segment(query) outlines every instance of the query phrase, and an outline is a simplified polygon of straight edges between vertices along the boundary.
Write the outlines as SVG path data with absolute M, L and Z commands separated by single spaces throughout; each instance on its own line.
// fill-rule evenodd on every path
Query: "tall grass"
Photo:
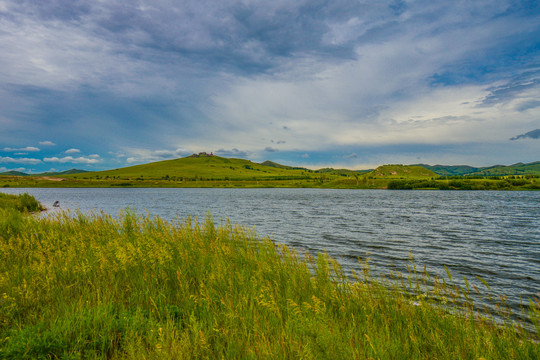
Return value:
M 451 279 L 432 279 L 428 287 L 424 282 L 428 271 L 405 278 L 377 280 L 370 276 L 368 267 L 352 281 L 344 275 L 338 263 L 325 254 L 299 256 L 294 250 L 259 237 L 251 231 L 225 222 L 217 227 L 209 216 L 203 223 L 192 220 L 167 222 L 158 217 L 140 216 L 126 211 L 116 218 L 103 214 L 63 213 L 44 219 L 13 215 L 13 230 L 0 230 L 0 359 L 158 359 L 223 358 L 262 359 L 267 358 L 372 359 L 537 359 L 540 355 L 538 343 L 540 304 L 533 301 L 528 309 L 533 331 L 525 331 L 511 322 L 496 324 L 489 314 L 478 315 L 464 301 L 466 293 L 452 284 Z
M 21 212 L 34 212 L 41 211 L 44 209 L 40 203 L 32 196 L 27 193 L 24 193 L 19 195 L 15 195 L 0 193 L 0 209 L 12 209 Z

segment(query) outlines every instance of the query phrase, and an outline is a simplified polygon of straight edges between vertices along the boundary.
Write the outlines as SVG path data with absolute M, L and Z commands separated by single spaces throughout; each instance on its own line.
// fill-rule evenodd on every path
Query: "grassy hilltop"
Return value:
M 382 178 L 393 179 L 397 178 L 404 179 L 421 179 L 439 177 L 436 173 L 421 166 L 413 165 L 384 165 L 379 167 L 369 174 L 373 176 Z

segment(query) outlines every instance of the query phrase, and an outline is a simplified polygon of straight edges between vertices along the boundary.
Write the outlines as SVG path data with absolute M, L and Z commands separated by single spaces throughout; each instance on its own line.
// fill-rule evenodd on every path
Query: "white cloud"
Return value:
M 150 162 L 172 159 L 186 156 L 191 154 L 193 152 L 187 149 L 179 148 L 172 150 L 152 150 L 146 149 L 128 148 L 124 150 L 128 153 L 126 161 L 128 164 Z M 120 154 L 116 157 L 123 157 L 127 155 Z
M 250 155 L 249 151 L 240 150 L 236 148 L 233 148 L 229 150 L 225 149 L 220 149 L 215 151 L 214 154 L 220 156 L 231 157 L 246 158 Z
M 26 146 L 28 147 L 20 148 L 11 148 L 7 147 L 3 149 L 4 151 L 9 152 L 39 152 L 40 150 L 39 148 L 30 146 Z
M 4 163 L 27 164 L 40 164 L 42 161 L 38 159 L 30 158 L 20 158 L 4 157 L 0 156 L 0 163 Z
M 0 167 L 0 172 L 16 171 L 23 172 L 27 172 L 29 171 L 25 168 L 24 167 L 14 168 L 9 169 L 5 167 Z
M 279 150 L 302 153 L 347 145 L 356 146 L 405 143 L 426 144 L 477 141 L 481 132 L 489 142 L 503 139 L 538 128 L 539 106 L 537 89 L 529 88 L 527 93 L 516 87 L 518 99 L 505 98 L 507 104 L 495 103 L 507 88 L 488 79 L 503 79 L 508 76 L 503 68 L 516 72 L 531 64 L 535 59 L 520 58 L 513 53 L 537 38 L 538 28 L 534 13 L 525 16 L 506 1 L 459 2 L 450 6 L 444 2 L 401 2 L 400 6 L 388 6 L 387 2 L 330 2 L 322 10 L 305 2 L 275 1 L 184 1 L 182 5 L 148 1 L 125 4 L 120 1 L 95 2 L 79 6 L 79 2 L 59 1 L 53 7 L 13 0 L 0 2 L 10 15 L 0 21 L 0 66 L 3 70 L 0 105 L 5 115 L 0 116 L 1 140 L 32 130 L 42 139 L 84 135 L 100 143 L 131 144 L 153 148 L 172 147 L 177 144 L 201 151 L 220 148 L 221 154 L 241 157 L 263 151 L 270 139 L 279 139 Z M 128 163 L 155 161 L 189 154 L 171 150 L 126 150 Z M 64 122 L 55 115 L 64 112 L 63 101 L 70 112 L 75 102 L 83 115 Z M 460 80 L 481 85 L 458 85 L 444 81 L 446 74 L 455 75 Z M 475 109 L 474 102 L 482 98 L 490 100 L 489 106 Z M 104 109 L 107 113 L 91 114 L 84 109 Z M 68 149 L 64 155 L 79 154 L 78 149 Z M 39 145 L 54 146 L 53 142 L 45 139 Z M 99 159 L 93 155 L 73 159 Z M 28 148 L 4 151 L 36 151 Z M 130 116 L 130 110 L 142 117 Z M 348 147 L 347 153 L 359 150 Z M 103 97 L 95 95 L 96 88 Z
M 54 157 L 48 158 L 44 158 L 43 161 L 48 162 L 69 163 L 90 164 L 96 164 L 102 161 L 100 159 L 84 157 L 79 157 L 75 158 L 71 156 L 67 156 L 62 158 Z

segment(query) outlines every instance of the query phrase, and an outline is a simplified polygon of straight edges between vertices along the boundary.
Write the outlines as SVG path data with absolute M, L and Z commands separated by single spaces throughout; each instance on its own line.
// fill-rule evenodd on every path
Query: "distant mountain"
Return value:
M 312 171 L 312 170 L 302 167 L 296 167 L 284 165 L 267 160 L 261 163 L 260 164 L 260 165 L 272 167 L 280 169 L 293 170 Z
M 533 162 L 531 163 L 519 163 L 507 166 L 503 165 L 495 165 L 487 167 L 482 167 L 478 168 L 465 165 L 434 165 L 434 166 L 423 164 L 417 164 L 420 166 L 424 167 L 433 171 L 440 176 L 468 176 L 466 175 L 475 176 L 495 176 L 518 175 L 540 175 L 540 162 Z
M 437 174 L 431 170 L 421 166 L 415 165 L 382 165 L 366 175 L 367 176 L 372 176 L 378 178 L 402 178 L 407 179 L 426 178 L 437 177 Z
M 433 166 L 425 164 L 414 164 L 420 166 L 421 166 L 432 171 L 441 176 L 460 176 L 470 174 L 476 172 L 480 170 L 480 168 L 473 167 L 466 165 L 435 165 Z
M 266 166 L 272 167 L 280 169 L 292 169 L 292 167 L 290 166 L 282 165 L 278 163 L 276 163 L 268 160 L 263 162 L 262 161 L 261 165 Z
M 499 165 L 483 168 L 479 169 L 478 171 L 471 174 L 472 175 L 487 176 L 495 176 L 518 175 L 540 175 L 540 161 L 529 163 L 524 164 L 522 163 L 517 163 L 509 166 Z
M 22 172 L 16 171 L 12 171 L 4 172 L 0 173 L 0 175 L 15 176 L 54 176 L 65 175 L 74 174 L 85 173 L 89 171 L 77 169 L 71 169 L 66 171 L 58 172 L 47 172 L 34 174 L 30 174 Z
M 65 175 L 76 174 L 85 173 L 89 171 L 77 169 L 71 169 L 69 170 L 68 170 L 60 172 L 48 172 L 32 175 L 35 176 L 54 176 Z
M 0 175 L 13 176 L 28 176 L 28 174 L 22 172 L 16 171 L 6 171 L 8 172 L 4 172 L 0 173 Z

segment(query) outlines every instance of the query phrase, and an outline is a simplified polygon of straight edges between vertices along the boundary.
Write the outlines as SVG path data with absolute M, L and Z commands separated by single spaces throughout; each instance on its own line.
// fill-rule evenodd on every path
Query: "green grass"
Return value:
M 43 210 L 43 208 L 39 202 L 32 196 L 26 193 L 20 195 L 16 195 L 6 194 L 0 192 L 0 209 L 12 209 L 21 212 L 34 212 Z
M 265 179 L 225 180 L 193 179 L 149 179 L 145 178 L 129 179 L 96 178 L 92 179 L 78 178 L 65 178 L 60 181 L 49 180 L 44 178 L 0 176 L 0 187 L 29 188 L 36 187 L 40 188 L 75 187 L 133 187 L 196 188 L 208 187 L 213 188 L 320 188 L 349 189 L 428 189 L 451 190 L 540 190 L 540 178 L 527 176 L 510 176 L 518 179 L 496 178 L 476 178 L 464 177 L 448 179 L 444 177 L 428 178 L 396 178 L 374 177 L 368 174 L 355 176 L 331 175 L 314 173 L 312 177 L 307 179 L 299 178 Z
M 536 162 L 528 163 L 527 164 L 519 163 L 507 166 L 499 165 L 481 169 L 478 171 L 473 173 L 472 175 L 491 176 L 521 175 L 528 174 L 536 175 L 540 175 L 540 162 Z
M 312 359 L 480 359 L 537 359 L 540 355 L 538 342 L 540 303 L 532 301 L 526 315 L 532 325 L 530 332 L 509 320 L 503 324 L 495 324 L 488 313 L 478 314 L 472 311 L 471 293 L 477 290 L 461 288 L 448 279 L 431 278 L 426 270 L 417 273 L 413 263 L 410 278 L 398 276 L 377 280 L 371 276 L 367 266 L 353 279 L 346 278 L 337 262 L 324 254 L 299 256 L 294 250 L 259 237 L 253 231 L 223 222 L 217 228 L 210 217 L 203 221 L 167 222 L 157 217 L 141 217 L 126 211 L 117 218 L 102 214 L 60 213 L 56 217 L 39 219 L 13 211 L 9 229 L 0 228 L 0 359 L 175 359 L 205 358 L 272 359 L 303 358 Z

